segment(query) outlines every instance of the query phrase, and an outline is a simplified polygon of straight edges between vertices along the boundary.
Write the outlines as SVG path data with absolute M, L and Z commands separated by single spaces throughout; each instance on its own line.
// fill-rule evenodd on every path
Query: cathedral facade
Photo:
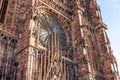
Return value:
M 118 76 L 119 76 L 117 64 L 116 60 L 112 52 L 109 39 L 106 32 L 107 26 L 103 21 L 101 15 L 100 8 L 96 1 L 97 0 L 0 0 L 0 80 L 117 80 Z

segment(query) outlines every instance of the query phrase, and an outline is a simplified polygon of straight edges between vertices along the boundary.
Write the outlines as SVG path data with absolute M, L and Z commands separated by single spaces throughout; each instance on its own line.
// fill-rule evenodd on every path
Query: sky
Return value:
M 119 71 L 120 74 L 120 0 L 97 0 L 98 5 L 100 5 L 102 16 L 102 18 L 105 23 L 106 24 L 107 24 L 108 28 L 107 32 L 108 34 L 109 40 L 110 38 L 111 47 L 113 51 L 113 53 L 115 56 L 117 60 Z

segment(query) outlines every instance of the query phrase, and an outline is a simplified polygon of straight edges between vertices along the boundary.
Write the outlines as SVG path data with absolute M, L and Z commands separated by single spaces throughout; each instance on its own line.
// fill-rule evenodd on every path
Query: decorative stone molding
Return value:
M 7 35 L 1 32 L 0 33 L 0 40 L 1 42 L 5 42 L 6 43 L 12 47 L 16 48 L 17 47 L 17 43 L 18 43 L 16 39 L 14 39 L 11 37 L 10 37 Z
M 29 54 L 35 56 L 42 55 L 40 54 L 45 54 L 46 51 L 41 49 L 41 50 L 38 49 L 31 46 L 29 48 Z

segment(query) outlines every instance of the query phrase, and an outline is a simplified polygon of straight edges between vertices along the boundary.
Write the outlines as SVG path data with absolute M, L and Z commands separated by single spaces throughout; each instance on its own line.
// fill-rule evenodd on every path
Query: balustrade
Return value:
M 9 35 L 11 37 L 15 38 L 16 40 L 17 36 L 16 35 L 17 33 L 5 25 L 1 23 L 0 24 L 0 32 L 4 32 L 4 33 Z
M 70 12 L 71 14 L 70 10 L 71 10 L 69 5 L 66 5 L 66 4 L 56 0 L 38 0 L 44 4 L 49 6 L 53 8 L 57 11 L 58 11 L 62 14 L 69 18 L 70 18 Z

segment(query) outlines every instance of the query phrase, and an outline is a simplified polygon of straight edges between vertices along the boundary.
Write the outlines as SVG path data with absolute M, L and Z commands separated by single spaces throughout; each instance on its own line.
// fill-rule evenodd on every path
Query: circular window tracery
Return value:
M 67 42 L 66 38 L 65 33 L 64 31 L 56 20 L 52 17 L 46 14 L 40 14 L 39 18 L 38 16 L 37 24 L 39 31 L 39 38 L 42 43 L 46 45 L 48 45 L 48 43 L 52 37 L 53 36 L 53 32 L 56 32 L 56 34 L 58 38 L 60 44 L 62 48 L 62 51 L 67 51 L 67 44 L 66 40 Z

